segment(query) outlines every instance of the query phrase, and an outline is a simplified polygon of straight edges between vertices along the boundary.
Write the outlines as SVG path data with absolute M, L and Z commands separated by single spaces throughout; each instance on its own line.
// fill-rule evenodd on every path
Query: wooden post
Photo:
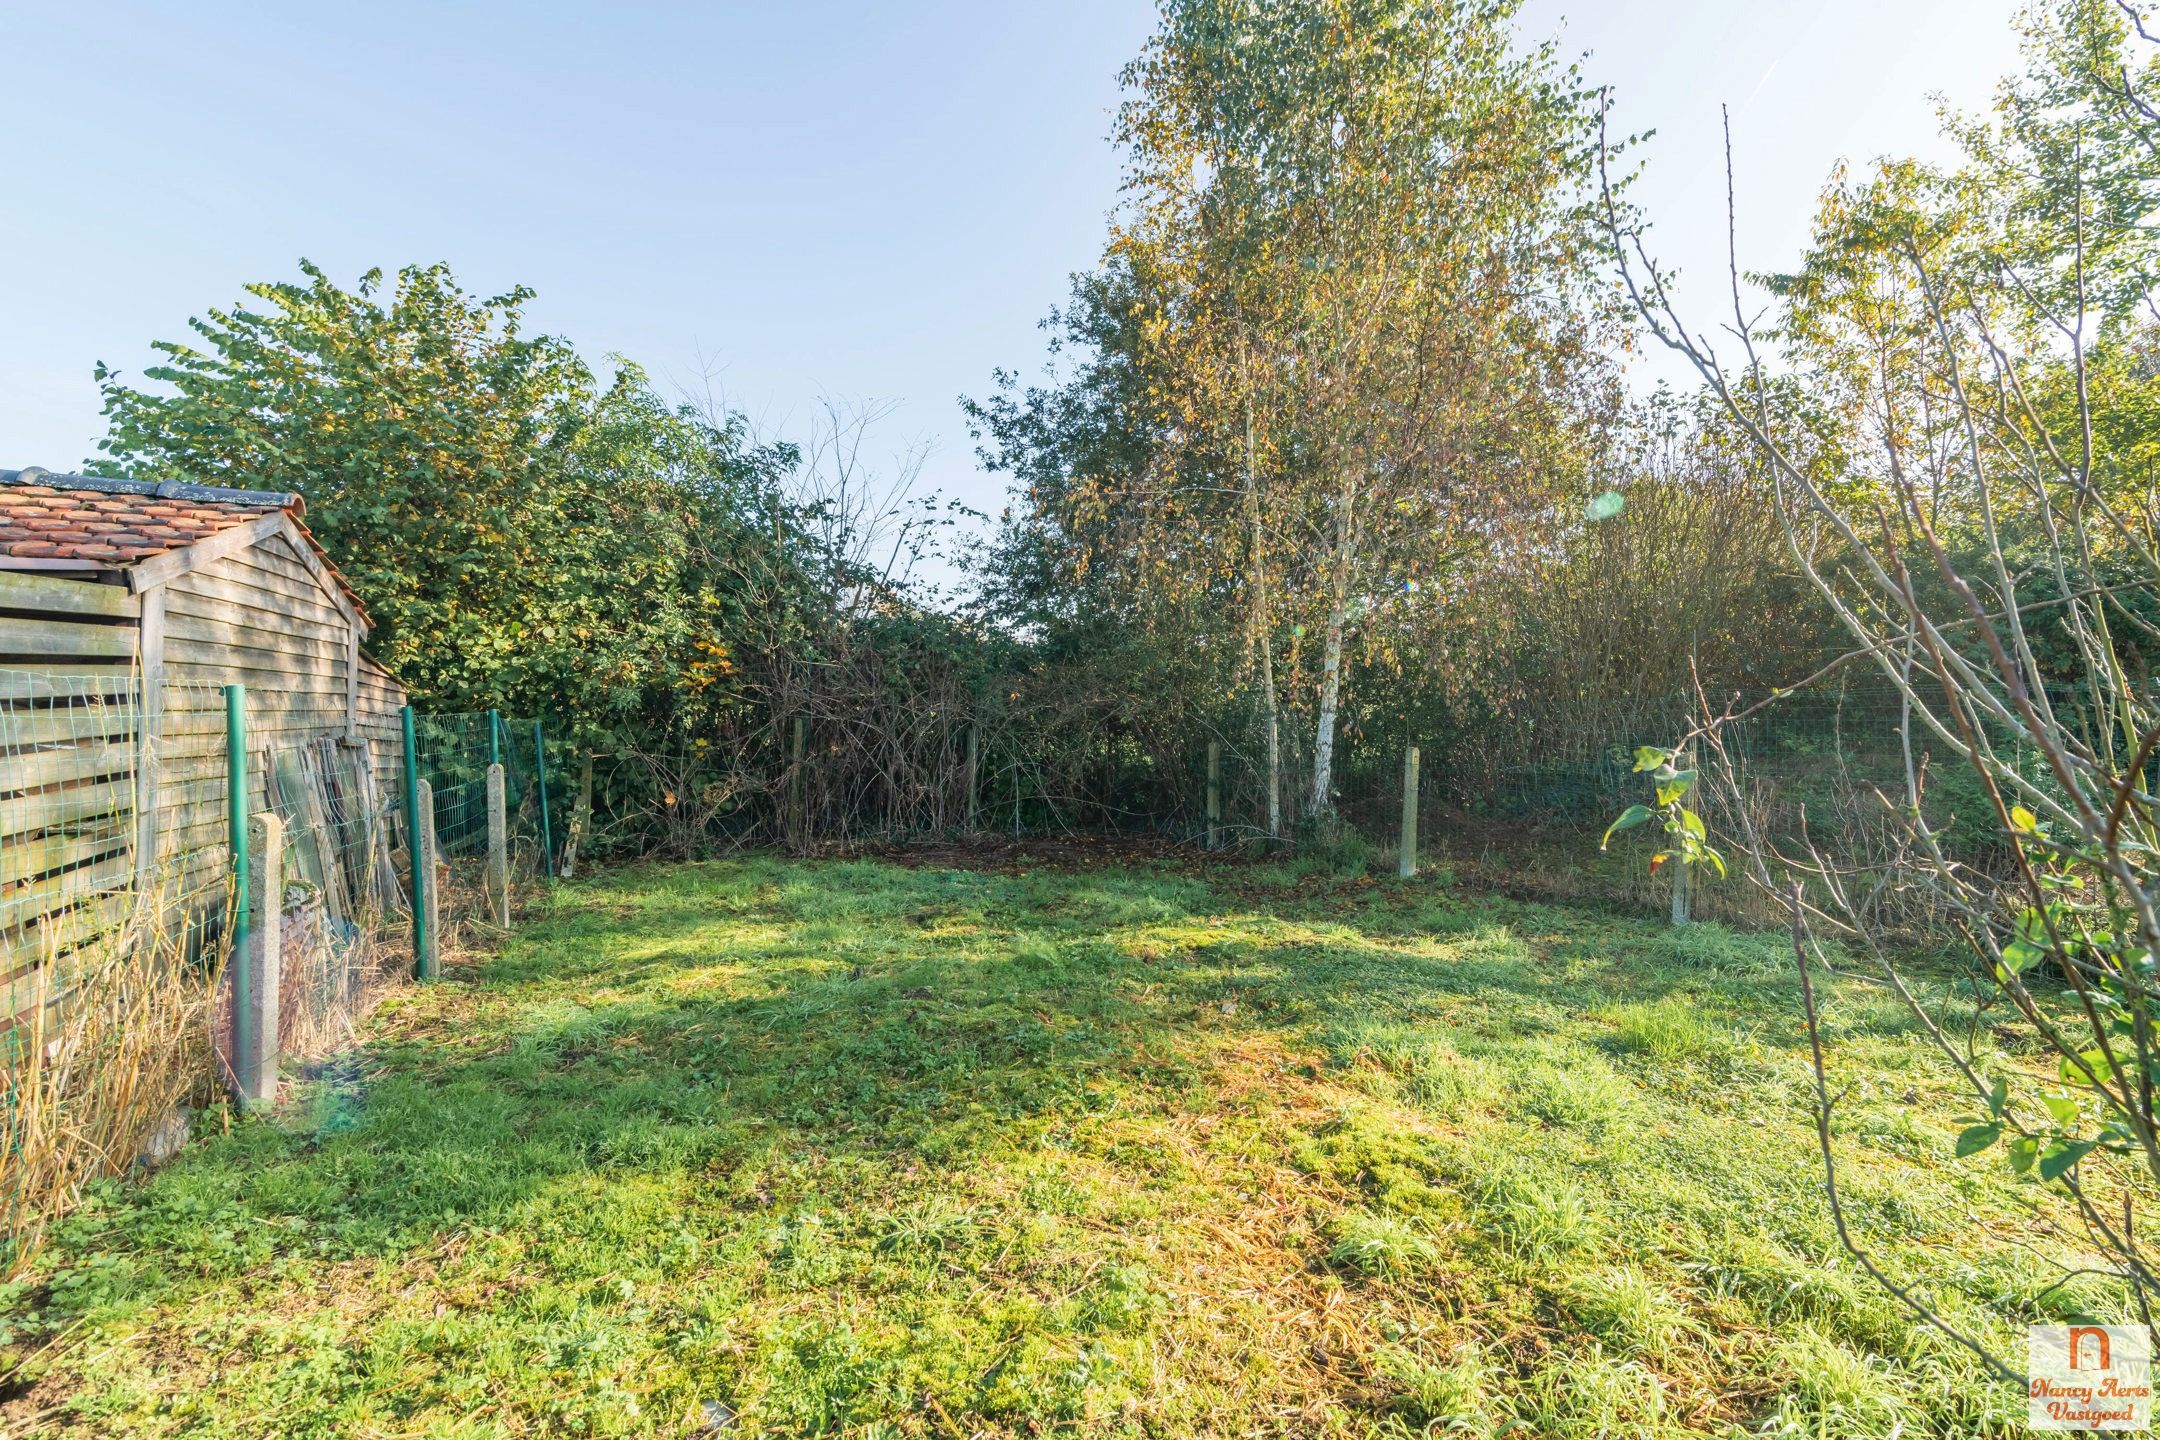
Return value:
M 965 765 L 966 794 L 965 803 L 965 831 L 972 834 L 978 829 L 979 811 L 979 727 L 971 723 L 968 728 L 966 738 Z
M 542 721 L 534 720 L 533 727 L 536 785 L 541 833 L 541 849 L 545 873 L 552 879 L 555 873 L 544 735 Z
M 804 769 L 807 735 L 807 717 L 799 714 L 793 719 L 790 758 L 789 787 L 789 826 L 796 833 L 791 837 L 799 843 L 806 837 L 807 824 Z
M 487 840 L 487 885 L 496 923 L 506 929 L 510 923 L 510 879 L 504 767 L 498 762 L 490 765 L 486 773 Z
M 1672 836 L 1667 863 L 1672 873 L 1671 924 L 1676 927 L 1688 925 L 1691 917 L 1690 870 L 1682 852 L 1682 837 Z M 1674 767 L 1679 770 L 1691 769 L 1689 749 L 1684 747 L 1674 755 Z
M 592 807 L 594 757 L 590 751 L 585 751 L 581 757 L 577 795 L 574 801 L 571 821 L 560 867 L 560 876 L 565 879 L 573 878 L 581 847 L 590 827 Z
M 1420 754 L 1419 747 L 1412 745 L 1405 750 L 1398 874 L 1403 878 L 1411 878 L 1416 874 Z
M 1206 845 L 1211 851 L 1219 847 L 1221 824 L 1221 749 L 1219 741 L 1212 740 L 1208 743 L 1206 766 Z
M 242 1108 L 272 1104 L 277 1096 L 282 942 L 281 930 L 283 821 L 274 812 L 258 812 L 249 822 L 252 858 L 261 880 L 253 887 L 253 915 L 232 959 L 236 967 L 233 989 L 234 1090 Z
M 414 856 L 416 934 L 419 947 L 415 957 L 415 976 L 423 982 L 436 980 L 439 969 L 439 898 L 438 857 L 432 787 L 429 781 L 419 780 L 416 787 L 418 818 Z

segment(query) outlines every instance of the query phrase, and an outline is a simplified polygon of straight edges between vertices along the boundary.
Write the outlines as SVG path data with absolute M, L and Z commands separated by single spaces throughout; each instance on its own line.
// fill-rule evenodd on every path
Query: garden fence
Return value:
M 822 769 L 843 747 L 826 743 L 819 727 L 763 768 L 763 783 L 705 787 L 745 797 L 707 835 L 720 844 L 775 837 L 799 849 L 913 841 L 963 830 L 1017 837 L 1135 832 L 1233 853 L 1259 854 L 1315 838 L 1310 716 L 1282 716 L 1277 833 L 1269 834 L 1265 726 L 1256 713 L 1243 720 L 1149 737 L 1106 726 L 1077 760 L 1070 734 L 1038 739 L 1016 724 L 988 730 L 978 747 L 956 717 L 908 770 L 931 778 L 911 803 L 896 803 L 874 782 L 831 780 Z M 1329 795 L 1330 824 L 1385 864 L 1402 846 L 1406 750 L 1420 750 L 1414 833 L 1424 862 L 1527 893 L 1665 912 L 1675 877 L 1651 870 L 1655 830 L 1634 831 L 1600 851 L 1604 827 L 1629 804 L 1649 799 L 1650 783 L 1634 769 L 1636 747 L 1673 743 L 1698 713 L 1695 696 L 1651 695 L 1547 703 L 1537 713 L 1423 730 L 1421 721 L 1374 704 L 1346 709 L 1340 723 Z M 1855 672 L 1779 697 L 1721 730 L 1734 782 L 1706 788 L 1695 797 L 1718 845 L 1736 859 L 1749 832 L 1789 848 L 1808 843 L 1839 864 L 1879 857 L 1896 827 L 1884 797 L 1898 803 L 1906 782 L 1899 693 L 1884 678 Z M 1986 864 L 2001 847 L 1985 803 L 1960 764 L 1940 763 L 1941 746 L 1917 735 L 1913 763 L 1928 773 L 1931 813 L 1963 857 Z M 1781 923 L 1783 910 L 1736 874 L 1728 884 L 1696 887 L 1692 914 L 1744 923 Z M 671 794 L 701 791 L 687 769 L 665 787 Z M 1034 746 L 1063 746 L 1051 763 Z M 1999 737 L 2006 754 L 2016 751 L 2016 737 Z
M 440 949 L 417 918 L 440 916 L 435 891 L 463 876 L 503 914 L 514 877 L 553 868 L 552 813 L 542 726 L 497 715 L 407 715 L 411 745 L 334 728 L 300 734 L 265 722 L 251 743 L 249 719 L 283 719 L 275 693 L 167 682 L 147 708 L 136 675 L 0 669 L 0 1205 L 0 1275 L 12 1269 L 43 1223 L 86 1180 L 124 1169 L 182 1099 L 223 1083 L 247 1103 L 273 1095 L 281 1058 L 323 1056 L 340 1046 L 375 995 Z M 407 808 L 422 795 L 420 857 L 417 864 Z M 502 805 L 491 807 L 490 767 L 500 765 Z

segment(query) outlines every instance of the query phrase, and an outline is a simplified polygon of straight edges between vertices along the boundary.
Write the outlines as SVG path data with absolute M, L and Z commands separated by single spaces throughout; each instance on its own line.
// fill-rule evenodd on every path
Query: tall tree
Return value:
M 761 519 L 793 452 L 752 444 L 738 420 L 700 417 L 659 400 L 631 365 L 604 388 L 565 340 L 523 333 L 524 289 L 487 299 L 468 295 L 443 266 L 405 268 L 385 293 L 380 271 L 348 290 L 305 261 L 302 282 L 251 285 L 246 303 L 192 320 L 193 343 L 159 342 L 163 360 L 137 385 L 99 367 L 109 428 L 100 465 L 112 472 L 299 492 L 308 502 L 308 519 L 375 617 L 374 649 L 427 703 L 451 709 L 504 705 L 570 720 L 591 744 L 611 743 L 632 728 L 724 702 L 731 641 L 747 609 L 768 616 L 789 565 Z
M 1474 597 L 1481 556 L 1535 517 L 1580 467 L 1585 419 L 1610 401 L 1597 358 L 1601 312 L 1580 263 L 1596 240 L 1584 189 L 1595 141 L 1595 107 L 1548 50 L 1517 51 L 1510 1 L 1167 0 L 1158 34 L 1125 74 L 1132 95 L 1119 114 L 1129 199 L 1110 237 L 1109 269 L 1132 280 L 1123 340 L 1155 443 L 1143 464 L 1066 477 L 1061 499 L 1120 519 L 1095 537 L 1181 563 L 1134 577 L 1213 596 L 1221 637 L 1243 633 L 1263 672 L 1273 671 L 1275 627 L 1288 625 L 1292 672 L 1307 671 L 1313 727 L 1311 810 L 1331 812 L 1334 757 L 1349 647 L 1385 662 L 1445 604 Z

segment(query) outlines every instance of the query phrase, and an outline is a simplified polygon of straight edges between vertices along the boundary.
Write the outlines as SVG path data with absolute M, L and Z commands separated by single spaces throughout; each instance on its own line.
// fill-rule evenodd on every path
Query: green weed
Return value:
M 1589 1332 L 1621 1353 L 1639 1356 L 1657 1362 L 1672 1356 L 1690 1323 L 1666 1292 L 1626 1266 L 1587 1271 L 1570 1279 L 1563 1291 L 1566 1306 Z
M 1624 1053 L 1642 1054 L 1665 1064 L 1704 1059 L 1722 1049 L 1722 1037 L 1698 1012 L 1694 1005 L 1684 999 L 1668 998 L 1652 1003 L 1631 1003 L 1614 1007 L 1606 1013 L 1613 1026 L 1612 1041 L 1614 1048 Z
M 1433 1242 L 1407 1222 L 1390 1217 L 1354 1211 L 1339 1220 L 1333 1245 L 1328 1254 L 1329 1263 L 1345 1270 L 1386 1279 L 1405 1279 L 1433 1266 L 1440 1256 Z

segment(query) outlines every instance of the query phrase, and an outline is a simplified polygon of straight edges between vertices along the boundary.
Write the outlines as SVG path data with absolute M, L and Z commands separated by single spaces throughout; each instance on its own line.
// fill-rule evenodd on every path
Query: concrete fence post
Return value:
M 1403 878 L 1414 877 L 1417 867 L 1418 821 L 1420 758 L 1419 747 L 1412 745 L 1405 750 L 1398 873 Z
M 511 904 L 509 854 L 504 767 L 499 762 L 489 765 L 486 777 L 487 837 L 487 886 L 494 917 L 498 925 L 507 928 L 510 923 Z
M 1206 767 L 1206 847 L 1211 850 L 1219 848 L 1221 837 L 1221 746 L 1219 741 L 1211 740 L 1208 745 Z
M 418 818 L 413 870 L 416 892 L 413 898 L 414 911 L 420 922 L 415 928 L 420 942 L 415 964 L 417 978 L 424 982 L 436 980 L 439 969 L 439 903 L 438 854 L 432 786 L 428 780 L 418 780 L 415 789 Z
M 250 848 L 257 879 L 250 896 L 251 915 L 232 956 L 236 969 L 232 993 L 235 1009 L 233 1029 L 234 1089 L 242 1109 L 271 1104 L 277 1097 L 280 1048 L 280 987 L 282 964 L 282 854 L 285 824 L 274 812 L 260 812 L 248 820 Z

